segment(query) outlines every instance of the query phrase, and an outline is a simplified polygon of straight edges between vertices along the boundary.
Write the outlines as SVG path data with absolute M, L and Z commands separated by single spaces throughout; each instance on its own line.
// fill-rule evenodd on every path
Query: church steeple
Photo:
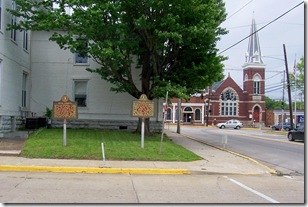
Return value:
M 261 53 L 259 40 L 257 32 L 256 25 L 254 18 L 252 19 L 251 32 L 250 31 L 251 36 L 249 38 L 248 51 L 247 49 L 245 64 L 263 64 L 262 58 L 261 57 Z

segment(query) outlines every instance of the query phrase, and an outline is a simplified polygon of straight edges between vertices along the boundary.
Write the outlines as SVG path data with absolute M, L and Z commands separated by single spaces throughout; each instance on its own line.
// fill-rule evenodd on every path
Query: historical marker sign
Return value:
M 72 102 L 67 95 L 63 95 L 65 96 L 62 96 L 61 100 L 56 102 L 55 100 L 53 103 L 53 118 L 58 119 L 63 119 L 63 145 L 66 146 L 66 120 L 69 119 L 77 119 L 78 115 L 77 110 L 77 106 L 76 102 Z
M 144 94 L 142 94 L 138 100 L 133 101 L 133 103 L 132 116 L 142 118 L 146 118 L 153 117 L 154 115 L 154 102 L 148 100 L 146 95 Z
M 53 106 L 53 118 L 60 119 L 77 119 L 78 117 L 77 108 L 77 104 L 74 102 L 70 101 L 69 97 L 67 95 L 63 95 L 60 101 L 54 101 Z
M 154 102 L 148 100 L 146 95 L 144 94 L 142 94 L 138 100 L 133 101 L 132 110 L 132 116 L 141 118 L 142 119 L 141 126 L 141 148 L 144 148 L 144 119 L 146 118 L 153 117 L 154 115 Z

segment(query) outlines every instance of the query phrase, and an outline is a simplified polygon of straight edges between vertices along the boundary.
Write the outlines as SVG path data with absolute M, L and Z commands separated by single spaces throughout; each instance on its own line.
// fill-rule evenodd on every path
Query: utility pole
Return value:
M 181 115 L 181 98 L 178 98 L 178 110 L 177 125 L 177 133 L 180 134 L 180 129 Z
M 293 74 L 294 82 L 294 97 L 295 95 L 294 101 L 295 105 L 294 106 L 294 123 L 296 129 L 297 119 L 297 105 L 296 107 L 297 103 L 297 96 L 296 81 L 296 55 L 295 53 L 294 68 Z
M 285 44 L 283 44 L 284 53 L 285 61 L 286 72 L 287 78 L 287 85 L 288 91 L 289 105 L 290 117 L 290 121 L 291 129 L 293 129 L 293 119 L 292 106 L 291 93 L 290 82 L 289 77 L 288 66 L 287 62 L 286 51 Z
M 281 127 L 283 125 L 284 121 L 284 101 L 285 87 L 285 72 L 284 70 L 283 77 L 283 91 L 282 95 L 281 110 L 282 110 L 281 113 Z

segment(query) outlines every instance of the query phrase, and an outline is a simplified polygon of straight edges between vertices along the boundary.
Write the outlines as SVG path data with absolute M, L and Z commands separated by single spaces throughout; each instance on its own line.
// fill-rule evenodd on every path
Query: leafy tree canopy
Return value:
M 294 77 L 293 73 L 288 76 L 291 77 L 292 77 L 292 82 L 294 83 L 295 80 L 296 87 L 296 91 L 297 90 L 301 91 L 302 94 L 304 94 L 304 83 L 305 85 L 304 78 L 304 57 L 301 57 L 300 60 L 301 61 L 296 64 L 296 72 Z M 291 85 L 291 88 L 295 90 L 294 84 Z
M 202 89 L 223 78 L 223 61 L 225 57 L 218 55 L 216 45 L 222 35 L 228 32 L 219 25 L 227 18 L 223 0 L 182 0 L 176 1 L 154 0 L 65 0 L 15 0 L 17 4 L 16 10 L 8 10 L 14 15 L 21 18 L 15 26 L 10 25 L 9 29 L 29 30 L 36 31 L 44 30 L 53 32 L 50 40 L 54 41 L 62 48 L 88 56 L 97 62 L 100 66 L 99 68 L 87 68 L 88 71 L 98 73 L 104 79 L 113 84 L 112 90 L 118 92 L 127 92 L 137 99 L 143 92 L 151 99 L 158 97 L 163 97 L 168 88 L 171 97 L 183 97 Z M 133 78 L 132 69 L 134 63 L 140 71 L 141 87 L 136 85 Z M 89 41 L 86 46 L 80 39 Z
M 273 110 L 276 109 L 281 109 L 282 107 L 282 101 L 277 101 L 272 99 L 267 96 L 265 96 L 266 108 L 267 109 Z

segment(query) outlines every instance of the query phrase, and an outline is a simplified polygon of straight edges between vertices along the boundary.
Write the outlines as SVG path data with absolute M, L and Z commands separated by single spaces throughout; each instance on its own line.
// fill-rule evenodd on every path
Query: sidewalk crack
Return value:
M 138 203 L 140 203 L 140 201 L 137 193 L 133 179 L 133 177 L 130 173 L 130 178 L 133 189 L 135 196 L 137 204 Z

